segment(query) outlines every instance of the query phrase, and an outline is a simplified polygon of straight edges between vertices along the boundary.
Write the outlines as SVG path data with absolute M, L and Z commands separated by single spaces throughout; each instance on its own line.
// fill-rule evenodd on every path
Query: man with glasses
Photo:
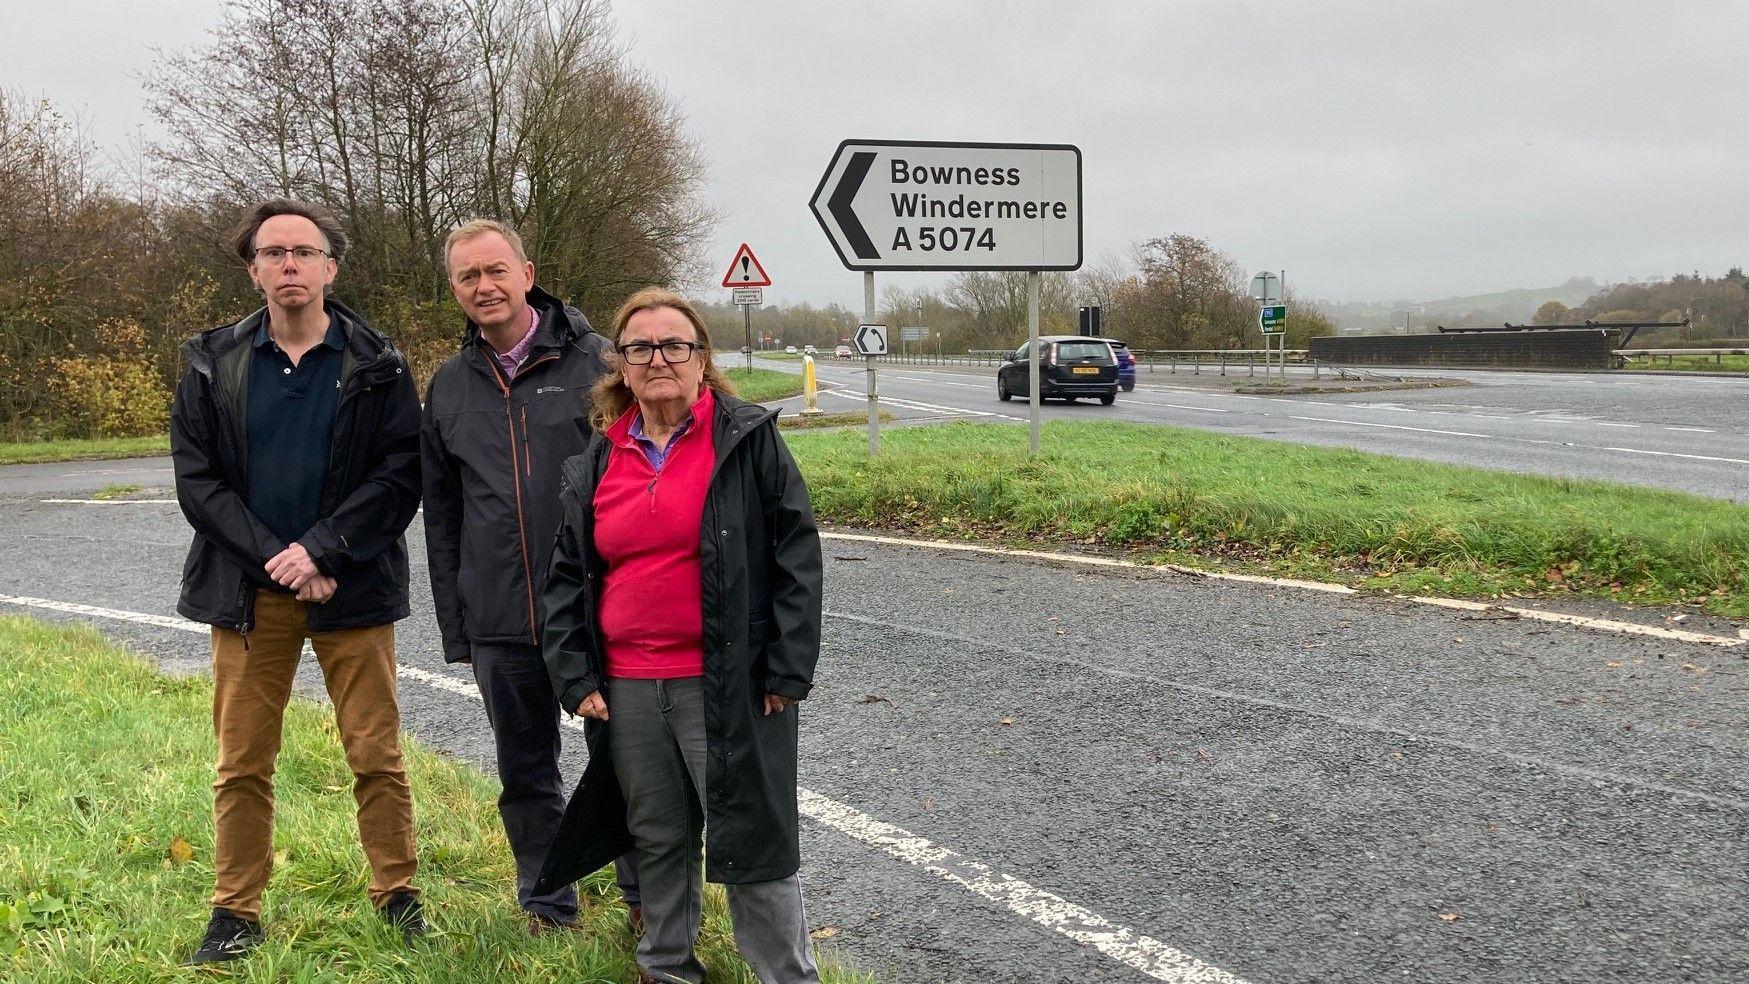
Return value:
M 445 246 L 446 269 L 453 294 L 468 319 L 462 348 L 436 371 L 427 393 L 422 433 L 426 541 L 433 596 L 447 662 L 471 664 L 493 732 L 502 791 L 498 805 L 517 867 L 517 900 L 532 935 L 576 923 L 578 899 L 570 886 L 538 894 L 534 885 L 566 805 L 559 769 L 559 708 L 540 649 L 538 603 L 559 522 L 560 465 L 583 450 L 591 434 L 587 418 L 590 389 L 607 370 L 608 344 L 577 311 L 535 285 L 535 270 L 516 231 L 499 222 L 475 219 L 451 232 Z M 634 933 L 642 928 L 634 864 L 627 855 L 617 871 Z
M 371 869 L 368 895 L 376 910 L 409 940 L 426 930 L 416 889 L 412 801 L 400 750 L 393 623 L 409 614 L 407 553 L 403 534 L 419 505 L 418 397 L 402 354 L 357 314 L 327 296 L 347 241 L 336 219 L 319 206 L 283 199 L 264 203 L 247 214 L 232 242 L 266 304 L 243 320 L 196 335 L 181 350 L 188 367 L 177 390 L 170 432 L 178 501 L 195 534 L 183 570 L 179 614 L 212 626 L 215 733 L 218 741 L 212 916 L 192 964 L 228 961 L 244 956 L 261 941 L 261 900 L 273 864 L 273 776 L 286 705 L 305 641 L 312 645 L 330 696 L 354 787 L 360 840 Z

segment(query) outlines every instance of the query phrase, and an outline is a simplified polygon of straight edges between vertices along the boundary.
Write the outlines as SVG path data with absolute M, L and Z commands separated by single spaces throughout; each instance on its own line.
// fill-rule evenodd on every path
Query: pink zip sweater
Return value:
M 659 473 L 629 433 L 639 408 L 632 406 L 605 433 L 611 445 L 607 467 L 594 496 L 594 545 L 607 564 L 598 608 L 608 677 L 643 679 L 675 679 L 703 674 L 700 540 L 703 510 L 714 461 L 713 419 L 714 401 L 709 387 L 692 406 L 693 424 L 669 446 L 665 462 Z

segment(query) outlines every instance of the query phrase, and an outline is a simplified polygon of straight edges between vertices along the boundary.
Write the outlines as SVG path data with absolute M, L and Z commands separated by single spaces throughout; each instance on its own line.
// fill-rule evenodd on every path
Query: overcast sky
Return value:
M 1452 3 L 1279 0 L 1275 2 L 862 2 L 621 0 L 615 13 L 637 61 L 660 77 L 683 107 L 712 164 L 708 195 L 725 212 L 710 257 L 725 268 L 740 241 L 750 242 L 776 283 L 767 300 L 861 303 L 860 275 L 843 269 L 806 205 L 839 140 L 853 138 L 1073 143 L 1084 153 L 1086 257 L 1125 252 L 1134 241 L 1181 231 L 1205 238 L 1249 269 L 1284 269 L 1297 294 L 1343 300 L 1423 298 L 1553 284 L 1577 274 L 1615 281 L 1749 263 L 1749 104 L 1749 3 L 1739 0 L 1575 3 L 1523 0 Z M 136 74 L 152 64 L 151 47 L 199 43 L 221 0 L 8 0 L 8 28 L 0 37 L 0 86 L 49 98 L 84 115 L 99 142 L 118 148 L 145 122 Z M 940 282 L 938 277 L 896 272 L 880 279 L 909 287 Z

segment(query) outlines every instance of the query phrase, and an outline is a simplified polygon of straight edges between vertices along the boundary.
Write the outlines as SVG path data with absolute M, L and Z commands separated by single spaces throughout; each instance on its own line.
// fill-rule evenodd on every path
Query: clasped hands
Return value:
M 299 543 L 294 542 L 265 563 L 265 570 L 275 582 L 296 592 L 296 599 L 301 602 L 324 603 L 331 599 L 337 588 L 337 583 L 334 578 L 321 574 L 305 548 Z

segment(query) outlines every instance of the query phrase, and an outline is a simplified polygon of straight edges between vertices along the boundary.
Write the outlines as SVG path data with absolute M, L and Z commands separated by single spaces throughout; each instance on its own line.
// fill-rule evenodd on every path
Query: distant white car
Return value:
M 816 346 L 809 344 L 804 346 L 803 353 L 811 355 L 819 354 Z
M 790 345 L 785 348 L 786 354 L 797 354 L 797 349 L 795 345 Z

